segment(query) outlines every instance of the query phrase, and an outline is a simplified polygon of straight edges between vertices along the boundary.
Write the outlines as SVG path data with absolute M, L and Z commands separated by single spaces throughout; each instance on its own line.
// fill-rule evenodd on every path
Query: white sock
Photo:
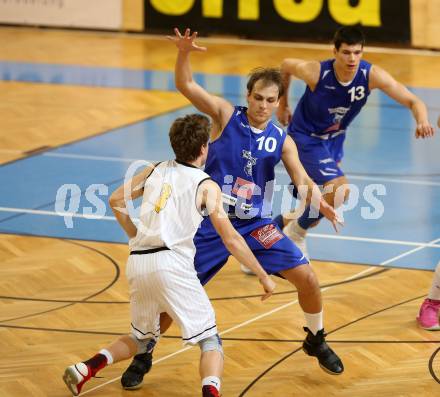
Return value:
M 437 265 L 434 275 L 431 288 L 427 298 L 435 300 L 440 300 L 440 261 Z
M 308 329 L 315 335 L 316 335 L 319 330 L 323 329 L 323 312 L 321 309 L 321 312 L 312 314 L 304 312 L 304 315 Z
M 209 376 L 202 379 L 202 387 L 206 385 L 210 385 L 215 387 L 219 392 L 220 390 L 221 383 L 220 378 L 219 378 L 215 376 Z
M 102 349 L 98 352 L 103 355 L 107 358 L 107 365 L 111 365 L 113 362 L 113 357 L 110 352 L 106 349 Z

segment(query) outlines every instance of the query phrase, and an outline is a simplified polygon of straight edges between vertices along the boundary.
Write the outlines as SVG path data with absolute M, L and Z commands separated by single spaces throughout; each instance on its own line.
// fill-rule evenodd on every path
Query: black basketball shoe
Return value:
M 123 388 L 128 390 L 132 390 L 139 389 L 142 385 L 143 379 L 145 374 L 149 372 L 152 366 L 152 352 L 135 355 L 130 365 L 123 374 L 121 378 L 121 383 Z
M 310 356 L 314 356 L 318 359 L 320 367 L 324 370 L 330 374 L 335 375 L 340 375 L 344 371 L 344 367 L 342 362 L 336 354 L 327 344 L 325 340 L 325 336 L 324 329 L 320 329 L 315 336 L 306 326 L 303 330 L 307 332 L 306 338 L 303 343 L 303 348 L 304 352 Z

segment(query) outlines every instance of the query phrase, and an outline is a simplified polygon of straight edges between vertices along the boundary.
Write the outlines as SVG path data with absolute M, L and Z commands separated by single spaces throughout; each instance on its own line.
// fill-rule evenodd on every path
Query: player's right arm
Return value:
M 190 61 L 190 53 L 193 51 L 206 51 L 206 48 L 198 46 L 195 42 L 197 36 L 197 32 L 193 32 L 190 36 L 190 29 L 186 29 L 183 37 L 178 29 L 174 28 L 175 36 L 166 36 L 169 40 L 173 41 L 178 49 L 178 53 L 175 68 L 175 80 L 176 88 L 200 111 L 210 116 L 213 120 L 215 129 L 214 134 L 220 133 L 226 125 L 233 113 L 234 109 L 232 105 L 225 99 L 211 94 L 193 80 L 193 78 Z
M 201 208 L 206 208 L 212 223 L 217 232 L 220 236 L 225 246 L 232 255 L 241 263 L 248 267 L 259 279 L 264 289 L 265 293 L 261 300 L 264 300 L 271 296 L 275 287 L 274 282 L 262 267 L 250 249 L 242 236 L 235 230 L 223 208 L 220 188 L 213 180 L 206 180 L 199 186 L 197 200 Z
M 143 195 L 145 181 L 154 169 L 154 166 L 148 166 L 143 170 L 125 183 L 119 186 L 110 196 L 109 201 L 110 206 L 118 222 L 127 234 L 129 238 L 135 237 L 137 232 L 137 228 L 132 221 L 127 210 L 127 201 L 131 201 Z
M 277 116 L 278 120 L 282 125 L 286 125 L 290 122 L 292 115 L 291 109 L 288 103 L 288 96 L 291 77 L 293 76 L 304 81 L 313 92 L 319 79 L 320 69 L 320 63 L 316 61 L 305 61 L 301 59 L 287 58 L 283 60 L 280 68 L 284 89 L 284 94 L 280 99 L 280 103 L 277 112 Z

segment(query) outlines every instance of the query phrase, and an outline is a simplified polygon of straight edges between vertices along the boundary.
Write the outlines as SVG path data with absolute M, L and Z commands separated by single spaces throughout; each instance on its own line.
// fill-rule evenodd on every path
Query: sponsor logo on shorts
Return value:
M 283 234 L 272 224 L 269 224 L 254 230 L 250 235 L 257 240 L 265 249 L 271 248 L 275 243 L 284 238 Z

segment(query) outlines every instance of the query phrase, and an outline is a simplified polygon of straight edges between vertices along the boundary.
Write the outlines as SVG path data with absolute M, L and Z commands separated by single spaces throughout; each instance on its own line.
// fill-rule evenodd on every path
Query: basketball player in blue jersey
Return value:
M 296 287 L 300 306 L 304 312 L 307 335 L 302 347 L 308 355 L 317 357 L 321 367 L 331 374 L 340 375 L 344 369 L 342 362 L 325 341 L 321 293 L 317 278 L 305 255 L 298 248 L 272 221 L 271 211 L 272 193 L 276 164 L 282 160 L 295 186 L 305 186 L 309 193 L 307 198 L 314 201 L 321 212 L 336 226 L 339 221 L 335 210 L 322 199 L 320 191 L 307 174 L 299 161 L 294 141 L 280 128 L 274 124 L 270 120 L 278 105 L 283 89 L 280 72 L 275 69 L 257 69 L 250 76 L 247 86 L 247 97 L 248 107 L 234 106 L 224 99 L 210 94 L 193 80 L 189 57 L 192 51 L 206 51 L 195 43 L 197 33 L 190 34 L 190 29 L 186 30 L 183 36 L 175 28 L 175 37 L 168 37 L 177 45 L 178 53 L 175 68 L 175 81 L 177 89 L 199 110 L 212 118 L 211 142 L 204 171 L 222 188 L 224 201 L 228 206 L 228 214 L 234 227 L 243 237 L 266 272 L 282 276 Z M 196 249 L 195 268 L 202 285 L 206 284 L 224 265 L 230 255 L 209 219 L 205 218 L 194 238 Z M 138 366 L 134 366 L 129 383 L 136 388 L 142 381 L 143 373 L 139 374 Z M 161 323 L 162 333 L 166 327 Z
M 341 27 L 334 36 L 334 58 L 321 62 L 287 58 L 282 62 L 281 69 L 285 95 L 281 97 L 277 115 L 278 119 L 282 125 L 288 125 L 288 133 L 296 143 L 300 159 L 306 171 L 316 184 L 324 187 L 323 194 L 327 202 L 335 208 L 339 207 L 348 197 L 350 191 L 347 187 L 348 181 L 340 167 L 343 154 L 343 144 L 347 128 L 365 104 L 372 89 L 380 89 L 396 101 L 410 109 L 417 124 L 415 134 L 416 138 L 425 138 L 433 136 L 434 130 L 429 122 L 425 104 L 416 96 L 384 70 L 361 59 L 365 40 L 362 32 L 354 27 Z M 299 218 L 291 213 L 274 219 L 280 226 L 284 226 L 284 231 L 301 249 L 308 257 L 305 241 L 307 230 L 316 225 L 324 215 L 320 213 L 318 217 L 310 216 L 310 207 L 307 207 Z M 295 76 L 307 84 L 305 91 L 292 115 L 288 102 L 288 92 L 291 76 Z

